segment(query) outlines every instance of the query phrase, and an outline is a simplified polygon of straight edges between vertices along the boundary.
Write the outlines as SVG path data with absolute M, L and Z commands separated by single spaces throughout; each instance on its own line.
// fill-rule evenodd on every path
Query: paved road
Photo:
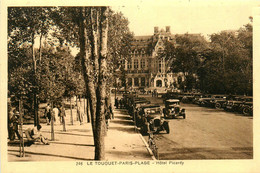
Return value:
M 170 131 L 170 135 L 163 132 L 155 135 L 156 143 L 159 149 L 160 160 L 171 160 L 178 159 L 182 160 L 187 159 L 187 160 L 200 159 L 253 159 L 253 118 L 229 112 L 225 112 L 224 110 L 218 110 L 211 108 L 200 107 L 193 104 L 181 104 L 182 108 L 186 108 L 186 119 L 179 118 L 179 119 L 169 119 Z M 147 97 L 153 103 L 159 103 L 163 105 L 161 98 L 155 98 Z

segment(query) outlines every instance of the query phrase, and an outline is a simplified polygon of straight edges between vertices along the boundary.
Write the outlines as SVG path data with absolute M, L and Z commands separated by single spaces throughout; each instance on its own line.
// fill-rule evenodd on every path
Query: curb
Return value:
M 148 144 L 143 137 L 139 132 L 138 130 L 138 132 L 139 136 L 142 140 L 146 147 L 146 148 L 150 155 L 152 159 L 153 160 L 157 160 L 154 155 L 151 149 L 149 148 Z M 136 127 L 135 128 L 136 130 Z

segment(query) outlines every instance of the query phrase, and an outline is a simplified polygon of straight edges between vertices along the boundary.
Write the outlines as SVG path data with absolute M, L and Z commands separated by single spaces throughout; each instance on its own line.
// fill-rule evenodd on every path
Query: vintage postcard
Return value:
M 200 172 L 239 172 L 244 173 L 259 172 L 259 112 L 258 71 L 259 67 L 260 9 L 260 2 L 256 0 L 239 1 L 231 0 L 179 0 L 148 1 L 144 0 L 127 1 L 77 1 L 73 2 L 63 1 L 1 1 L 1 49 L 2 57 L 0 62 L 1 76 L 1 173 L 22 172 L 164 172 L 170 173 L 187 172 L 191 173 Z

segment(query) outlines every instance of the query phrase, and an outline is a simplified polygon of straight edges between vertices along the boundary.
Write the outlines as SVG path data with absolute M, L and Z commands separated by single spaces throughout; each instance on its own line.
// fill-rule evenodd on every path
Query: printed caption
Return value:
M 178 165 L 183 166 L 184 164 L 184 162 L 182 161 L 92 161 L 90 162 L 76 162 L 76 166 L 107 166 L 124 165 L 142 165 Z

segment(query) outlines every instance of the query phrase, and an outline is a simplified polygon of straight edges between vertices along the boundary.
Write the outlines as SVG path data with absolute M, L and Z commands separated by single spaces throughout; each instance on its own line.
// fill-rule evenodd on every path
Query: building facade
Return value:
M 165 30 L 163 29 L 159 30 L 159 27 L 154 27 L 154 34 L 150 36 L 135 36 L 131 48 L 131 54 L 128 60 L 125 64 L 127 87 L 137 88 L 142 87 L 163 88 L 174 87 L 174 84 L 178 83 L 178 77 L 182 75 L 180 74 L 173 73 L 169 71 L 169 63 L 166 57 L 161 56 L 160 52 L 163 52 L 165 48 L 164 41 L 167 40 L 175 44 L 174 34 L 173 36 L 170 31 L 170 26 L 166 26 Z

